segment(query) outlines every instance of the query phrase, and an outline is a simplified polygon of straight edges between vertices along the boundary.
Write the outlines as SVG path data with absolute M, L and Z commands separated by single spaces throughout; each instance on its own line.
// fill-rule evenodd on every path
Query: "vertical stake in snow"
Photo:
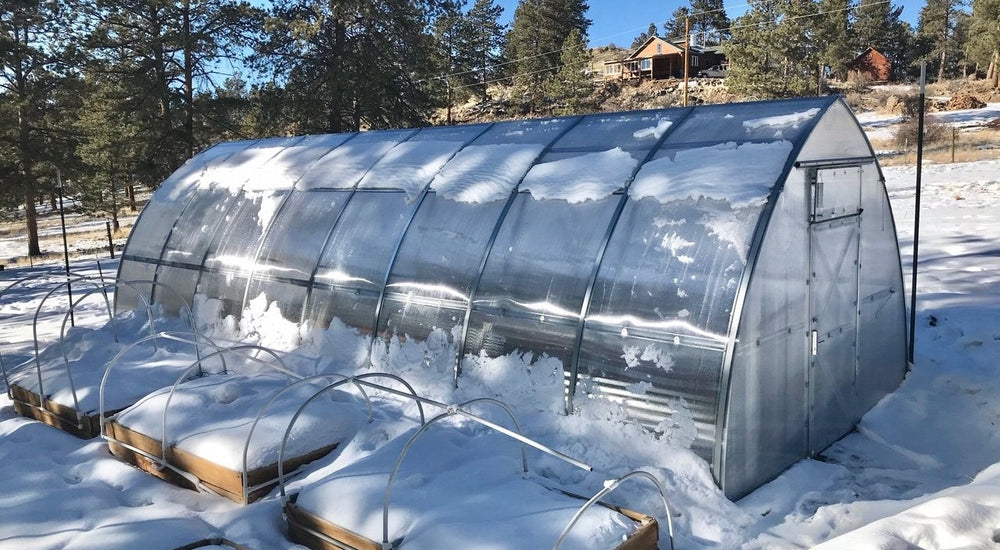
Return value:
M 71 326 L 75 327 L 75 322 L 72 305 L 73 305 L 71 283 L 69 278 L 71 273 L 70 269 L 68 251 L 68 245 L 65 220 L 63 203 L 64 189 L 60 169 L 56 167 L 57 184 L 59 192 L 59 206 L 64 254 L 65 271 L 67 276 L 67 290 L 70 307 L 70 322 Z
M 685 20 L 685 33 L 684 56 L 684 87 L 683 106 L 687 108 L 689 97 L 689 75 L 690 59 L 689 55 L 690 47 L 690 19 L 686 17 Z
M 925 106 L 926 63 L 922 63 L 921 67 L 920 88 L 918 112 L 918 124 L 915 191 L 913 247 L 911 270 L 911 294 L 909 338 L 909 362 L 914 362 L 916 310 L 918 253 L 919 239 L 921 188 L 922 162 Z

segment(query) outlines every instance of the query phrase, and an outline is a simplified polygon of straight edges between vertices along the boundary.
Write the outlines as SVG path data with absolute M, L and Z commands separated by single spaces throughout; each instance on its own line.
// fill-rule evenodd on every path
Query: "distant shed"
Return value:
M 192 159 L 160 186 L 135 224 L 120 265 L 118 279 L 167 282 L 189 301 L 197 294 L 223 299 L 226 313 L 237 315 L 258 295 L 277 303 L 284 317 L 324 326 L 337 319 L 379 343 L 395 335 L 447 342 L 455 356 L 455 376 L 476 366 L 476 356 L 496 357 L 519 351 L 558 358 L 564 364 L 566 409 L 590 393 L 620 400 L 636 420 L 653 430 L 666 430 L 679 410 L 698 430 L 692 449 L 710 463 L 716 479 L 730 499 L 745 495 L 803 457 L 814 455 L 851 430 L 863 414 L 901 381 L 906 368 L 904 300 L 900 260 L 891 209 L 873 150 L 844 101 L 827 97 L 440 127 L 220 143 Z M 174 296 L 157 291 L 151 298 L 175 310 Z M 123 293 L 116 307 L 134 306 Z
M 892 62 L 880 52 L 871 47 L 869 47 L 854 59 L 849 65 L 849 70 L 859 74 L 865 75 L 875 82 L 888 82 L 892 80 Z

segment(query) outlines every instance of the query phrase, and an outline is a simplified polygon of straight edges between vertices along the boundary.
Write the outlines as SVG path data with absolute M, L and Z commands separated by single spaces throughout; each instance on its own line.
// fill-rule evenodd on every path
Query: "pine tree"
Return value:
M 465 35 L 462 42 L 462 47 L 470 63 L 477 84 L 473 88 L 483 100 L 488 99 L 487 84 L 498 77 L 502 72 L 504 60 L 503 54 L 505 43 L 505 27 L 499 21 L 504 9 L 490 0 L 477 0 L 466 15 L 463 27 Z
M 655 23 L 650 23 L 646 31 L 641 33 L 635 37 L 631 45 L 631 49 L 635 49 L 639 47 L 647 40 L 651 37 L 657 36 L 658 29 Z
M 561 47 L 560 67 L 554 78 L 548 82 L 547 91 L 556 104 L 555 114 L 564 115 L 579 113 L 586 108 L 586 101 L 593 90 L 593 80 L 587 73 L 591 60 L 591 56 L 580 30 L 573 28 Z
M 691 11 L 687 6 L 681 6 L 672 13 L 670 19 L 664 23 L 663 27 L 665 39 L 675 43 L 682 43 L 686 35 L 686 24 L 685 20 L 690 17 Z
M 723 45 L 730 62 L 730 72 L 726 83 L 732 90 L 758 98 L 783 97 L 806 95 L 815 92 L 820 53 L 817 45 L 815 24 L 816 6 L 809 0 L 751 0 L 750 9 L 733 23 L 732 40 Z
M 851 0 L 819 0 L 818 7 L 818 15 L 813 21 L 816 31 L 817 43 L 820 47 L 819 55 L 820 63 L 829 68 L 834 78 L 845 79 L 847 75 L 847 65 L 853 56 L 852 41 L 849 32 L 849 17 L 851 9 Z
M 561 47 L 573 29 L 577 29 L 585 42 L 590 22 L 585 16 L 588 6 L 584 0 L 521 0 L 515 12 L 512 28 L 508 36 L 508 54 L 514 69 L 514 80 L 530 97 L 529 102 L 534 103 L 539 99 L 538 92 L 560 67 Z
M 698 44 L 720 43 L 722 38 L 728 35 L 728 29 L 730 23 L 723 4 L 723 0 L 691 0 L 691 31 Z
M 938 81 L 955 74 L 961 50 L 960 45 L 956 44 L 955 35 L 957 20 L 957 14 L 962 4 L 960 0 L 928 0 L 920 12 L 918 30 L 918 38 L 920 42 L 920 54 L 919 61 L 924 61 L 936 65 Z
M 44 172 L 50 172 L 59 159 L 68 156 L 59 150 L 62 128 L 52 125 L 53 113 L 60 109 L 58 89 L 73 78 L 73 68 L 80 63 L 76 56 L 78 50 L 72 40 L 78 35 L 78 22 L 75 18 L 76 12 L 69 6 L 53 0 L 1 0 L 0 5 L 0 95 L 0 144 L 0 158 L 6 167 L 1 177 L 4 183 L 0 192 L 8 197 L 3 202 L 21 202 L 25 209 L 29 256 L 40 256 L 35 199 L 46 190 Z
M 301 132 L 339 132 L 364 128 L 383 128 L 424 124 L 430 111 L 437 104 L 431 92 L 438 75 L 434 52 L 435 40 L 427 31 L 431 21 L 431 9 L 437 4 L 428 0 L 417 2 L 402 0 L 355 0 L 333 3 L 314 0 L 297 0 L 293 2 L 275 3 L 266 23 L 266 36 L 255 59 L 256 67 L 272 72 L 274 80 L 285 82 L 286 98 L 290 105 L 290 120 Z
M 969 59 L 977 65 L 991 83 L 993 89 L 1000 89 L 1000 0 L 973 0 L 970 24 L 969 41 L 966 48 Z
M 466 23 L 459 4 L 455 2 L 446 2 L 441 6 L 441 11 L 435 19 L 433 29 L 440 69 L 444 76 L 440 79 L 445 88 L 445 101 L 447 112 L 446 120 L 448 124 L 452 124 L 452 109 L 455 102 L 468 96 L 467 85 L 476 80 L 471 67 L 472 60 L 467 56 L 468 51 L 464 46 L 464 40 L 469 36 L 464 27 Z
M 74 122 L 76 129 L 83 138 L 77 151 L 86 167 L 84 171 L 85 177 L 76 189 L 86 210 L 109 215 L 115 230 L 119 229 L 118 211 L 121 204 L 119 195 L 132 181 L 141 141 L 142 128 L 137 125 L 137 121 L 127 109 L 129 90 L 117 79 L 91 75 L 80 118 Z

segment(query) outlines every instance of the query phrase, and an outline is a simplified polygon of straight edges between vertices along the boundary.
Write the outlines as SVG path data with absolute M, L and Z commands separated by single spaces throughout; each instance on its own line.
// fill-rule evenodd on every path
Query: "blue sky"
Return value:
M 591 46 L 599 46 L 614 43 L 619 46 L 628 47 L 635 36 L 646 30 L 650 22 L 655 22 L 659 28 L 675 9 L 683 5 L 690 5 L 686 0 L 670 0 L 659 2 L 651 2 L 647 0 L 589 0 L 590 9 L 587 16 L 593 21 L 589 33 Z M 924 4 L 924 0 L 893 0 L 893 5 L 900 5 L 904 7 L 902 18 L 915 27 L 919 12 Z M 746 0 L 727 0 L 725 4 L 729 17 L 741 15 L 746 8 Z M 495 0 L 505 9 L 504 22 L 510 23 L 519 0 Z

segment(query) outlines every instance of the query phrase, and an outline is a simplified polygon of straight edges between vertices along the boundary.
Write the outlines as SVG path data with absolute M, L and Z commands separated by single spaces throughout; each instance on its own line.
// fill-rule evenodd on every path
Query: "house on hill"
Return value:
M 663 79 L 684 76 L 684 47 L 656 36 L 651 36 L 629 55 L 622 59 L 608 61 L 604 62 L 603 75 L 605 81 L 635 79 Z M 724 63 L 725 57 L 719 48 L 703 48 L 691 47 L 689 56 L 690 64 L 689 75 L 694 76 L 700 70 L 715 65 Z
M 887 57 L 873 47 L 869 47 L 854 59 L 848 66 L 850 71 L 860 75 L 865 75 L 877 82 L 888 82 L 892 80 L 892 63 Z

